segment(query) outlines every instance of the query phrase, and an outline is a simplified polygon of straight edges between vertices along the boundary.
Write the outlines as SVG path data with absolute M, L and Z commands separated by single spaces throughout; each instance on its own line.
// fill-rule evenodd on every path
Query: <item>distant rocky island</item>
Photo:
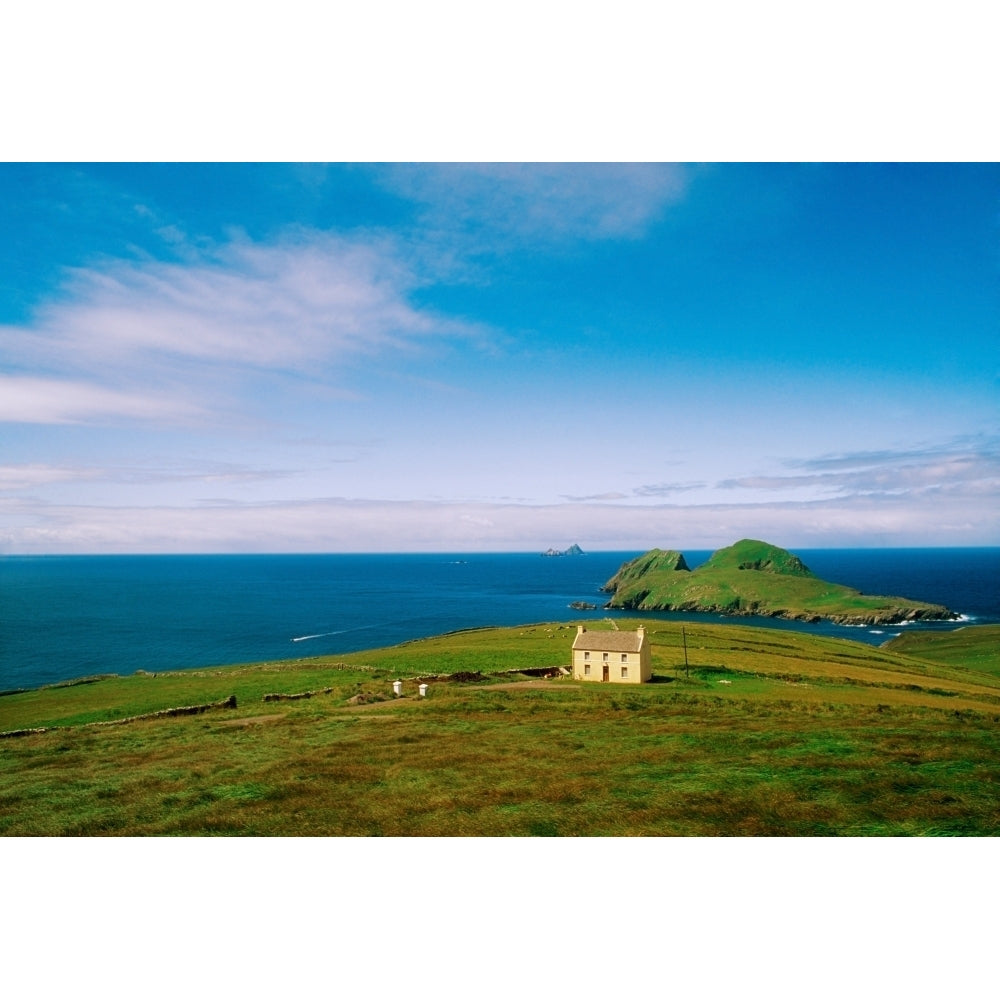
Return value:
M 614 594 L 606 608 L 700 612 L 742 616 L 755 615 L 807 621 L 827 620 L 844 625 L 887 625 L 920 620 L 957 620 L 959 616 L 944 606 L 895 597 L 865 595 L 853 588 L 821 580 L 793 554 L 766 542 L 745 539 L 715 552 L 705 564 L 691 571 L 680 551 L 654 549 L 624 564 L 601 590 Z
M 545 557 L 575 556 L 584 554 L 579 545 L 575 544 L 562 551 L 551 548 L 540 554 Z

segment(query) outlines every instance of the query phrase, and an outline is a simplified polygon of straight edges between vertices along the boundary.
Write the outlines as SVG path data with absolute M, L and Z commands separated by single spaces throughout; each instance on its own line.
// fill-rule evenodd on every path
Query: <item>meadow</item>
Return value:
M 992 835 L 1000 831 L 1000 628 L 905 634 L 885 647 L 739 625 L 686 625 L 643 619 L 653 648 L 654 683 L 629 688 L 536 675 L 540 669 L 568 665 L 575 624 L 552 624 L 466 631 L 340 657 L 268 662 L 237 667 L 105 677 L 0 696 L 0 733 L 0 764 L 0 833 L 9 835 L 670 836 Z M 204 706 L 199 714 L 137 718 L 172 708 Z M 403 697 L 393 696 L 394 680 L 403 680 Z M 235 695 L 235 707 L 217 707 Z

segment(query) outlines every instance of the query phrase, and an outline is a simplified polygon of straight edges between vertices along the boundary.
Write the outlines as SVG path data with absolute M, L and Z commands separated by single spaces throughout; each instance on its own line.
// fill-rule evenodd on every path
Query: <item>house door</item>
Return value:
M 603 672 L 602 681 L 607 682 L 609 681 L 609 664 L 604 662 L 603 667 Z

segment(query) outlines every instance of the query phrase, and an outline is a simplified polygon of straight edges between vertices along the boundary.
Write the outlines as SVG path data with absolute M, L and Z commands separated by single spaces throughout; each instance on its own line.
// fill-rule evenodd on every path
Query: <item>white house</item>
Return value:
M 573 642 L 573 679 L 617 683 L 636 684 L 650 681 L 652 676 L 650 646 L 645 636 L 645 630 L 642 626 L 634 632 L 602 630 L 591 632 L 581 625 Z

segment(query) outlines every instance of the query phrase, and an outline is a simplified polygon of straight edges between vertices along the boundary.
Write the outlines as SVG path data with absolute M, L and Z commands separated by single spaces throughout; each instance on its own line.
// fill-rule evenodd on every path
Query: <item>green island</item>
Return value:
M 566 674 L 576 623 L 554 623 L 471 630 L 350 655 L 160 673 L 97 677 L 0 696 L 0 833 L 10 836 L 128 835 L 667 836 L 996 835 L 1000 830 L 1000 626 L 970 626 L 946 633 L 913 631 L 876 648 L 859 642 L 735 624 L 671 623 L 646 616 L 640 621 L 585 621 L 589 630 L 644 627 L 652 645 L 653 683 L 625 686 L 576 681 Z
M 844 625 L 891 624 L 921 620 L 956 620 L 959 616 L 944 606 L 894 597 L 866 595 L 850 587 L 821 580 L 794 555 L 767 542 L 745 539 L 715 552 L 706 563 L 691 571 L 680 552 L 654 549 L 624 564 L 602 589 L 614 595 L 605 607 L 647 611 L 702 612 L 739 616 L 763 616 L 808 621 L 827 620 Z

